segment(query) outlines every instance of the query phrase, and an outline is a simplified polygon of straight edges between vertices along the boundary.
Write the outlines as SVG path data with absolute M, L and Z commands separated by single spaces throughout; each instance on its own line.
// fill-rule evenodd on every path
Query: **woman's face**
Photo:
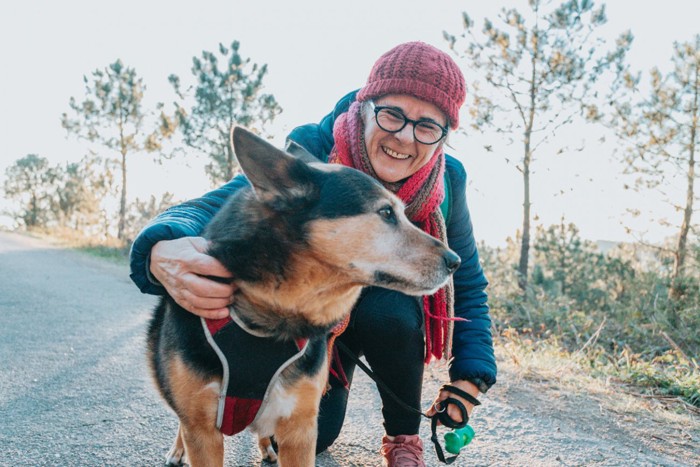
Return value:
M 443 144 L 444 138 L 435 143 L 428 145 L 418 142 L 414 137 L 414 126 L 409 122 L 400 132 L 392 133 L 383 130 L 377 125 L 374 110 L 372 105 L 365 104 L 363 115 L 365 127 L 365 143 L 370 162 L 377 176 L 383 181 L 392 183 L 408 178 L 429 162 L 436 150 Z M 411 120 L 430 120 L 442 126 L 447 128 L 447 118 L 437 106 L 409 95 L 390 94 L 374 100 L 375 106 L 388 106 L 401 113 Z

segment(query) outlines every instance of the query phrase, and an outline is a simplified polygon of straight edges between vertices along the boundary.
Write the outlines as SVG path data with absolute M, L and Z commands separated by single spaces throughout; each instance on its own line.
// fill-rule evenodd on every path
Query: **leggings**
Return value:
M 373 371 L 392 391 L 408 405 L 420 408 L 422 383 L 424 367 L 424 348 L 423 311 L 419 299 L 398 292 L 376 287 L 365 288 L 352 311 L 348 329 L 338 338 L 358 356 L 363 355 Z M 321 400 L 318 422 L 317 452 L 321 452 L 328 448 L 337 438 L 344 422 L 349 392 L 335 377 L 330 376 L 330 388 Z M 382 404 L 382 411 L 385 431 L 389 436 L 418 434 L 421 417 L 402 408 L 379 387 Z M 341 350 L 340 359 L 349 383 L 351 384 L 355 366 Z

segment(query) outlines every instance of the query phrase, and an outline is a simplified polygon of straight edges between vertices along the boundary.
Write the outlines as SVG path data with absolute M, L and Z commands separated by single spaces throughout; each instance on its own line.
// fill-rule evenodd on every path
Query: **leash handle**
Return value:
M 463 390 L 455 386 L 448 384 L 444 384 L 440 389 L 441 391 L 445 390 L 451 393 L 459 396 L 465 399 L 470 403 L 475 406 L 481 405 L 480 401 L 470 394 Z
M 435 405 L 436 415 L 432 417 L 431 426 L 432 433 L 431 438 L 439 461 L 449 465 L 456 461 L 459 451 L 453 456 L 446 458 L 437 435 L 437 427 L 438 421 L 448 428 L 453 429 L 459 429 L 467 426 L 469 419 L 468 412 L 463 403 L 459 400 L 451 397 L 446 398 Z M 440 389 L 441 391 L 445 390 L 464 398 L 474 405 L 480 405 L 480 401 L 475 398 L 461 389 L 451 385 L 443 385 Z M 451 405 L 455 405 L 460 412 L 462 421 L 457 422 L 449 416 L 447 409 Z

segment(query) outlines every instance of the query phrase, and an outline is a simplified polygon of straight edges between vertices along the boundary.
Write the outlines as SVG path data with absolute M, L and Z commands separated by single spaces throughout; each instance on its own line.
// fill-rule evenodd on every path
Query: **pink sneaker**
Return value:
M 423 455 L 423 443 L 418 435 L 398 435 L 392 442 L 387 436 L 383 437 L 382 442 L 381 453 L 383 457 L 383 465 L 387 467 L 425 467 Z

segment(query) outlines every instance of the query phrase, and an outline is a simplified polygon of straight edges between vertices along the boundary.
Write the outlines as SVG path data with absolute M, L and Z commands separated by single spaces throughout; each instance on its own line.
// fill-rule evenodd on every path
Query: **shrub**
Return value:
M 635 245 L 622 245 L 603 253 L 595 243 L 582 240 L 575 225 L 563 223 L 538 229 L 533 242 L 533 262 L 528 288 L 524 292 L 518 288 L 517 273 L 518 241 L 509 239 L 504 248 L 480 247 L 482 263 L 490 282 L 489 293 L 493 319 L 497 331 L 512 333 L 514 329 L 535 338 L 557 343 L 564 351 L 585 357 L 591 367 L 644 387 L 654 387 L 660 393 L 677 395 L 700 407 L 698 392 L 700 386 L 697 362 L 690 357 L 700 354 L 700 337 L 696 330 L 700 328 L 700 276 L 694 268 L 683 278 L 681 299 L 669 300 L 670 285 L 668 264 L 662 250 Z M 672 355 L 679 359 L 669 364 Z

